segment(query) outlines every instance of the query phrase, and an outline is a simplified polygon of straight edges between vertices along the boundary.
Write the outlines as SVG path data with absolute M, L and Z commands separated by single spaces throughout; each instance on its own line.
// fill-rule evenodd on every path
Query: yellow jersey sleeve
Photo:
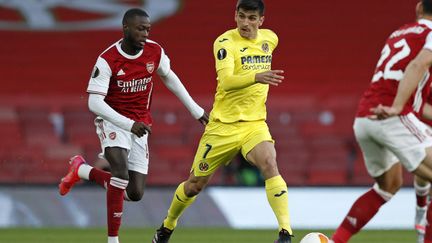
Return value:
M 240 89 L 246 87 L 255 83 L 255 73 L 251 73 L 240 75 L 234 74 L 235 64 L 234 58 L 235 44 L 233 38 L 230 36 L 222 36 L 215 41 L 213 50 L 215 58 L 216 66 L 217 78 L 220 86 L 223 90 L 227 91 L 235 89 Z

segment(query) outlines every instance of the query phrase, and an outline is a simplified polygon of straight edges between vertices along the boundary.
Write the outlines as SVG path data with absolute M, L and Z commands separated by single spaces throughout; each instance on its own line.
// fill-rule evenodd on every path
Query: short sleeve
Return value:
M 215 59 L 216 71 L 218 71 L 225 68 L 230 68 L 234 69 L 235 62 L 234 61 L 233 43 L 232 40 L 231 40 L 226 37 L 221 36 L 214 42 L 213 49 Z
M 88 93 L 94 93 L 106 95 L 108 91 L 110 79 L 112 74 L 112 72 L 107 62 L 104 58 L 100 57 L 98 57 L 97 61 L 93 69 L 89 82 L 87 90 Z
M 427 35 L 426 39 L 425 44 L 423 48 L 427 49 L 432 51 L 432 31 Z
M 161 48 L 161 55 L 160 62 L 158 67 L 157 72 L 160 76 L 164 76 L 168 75 L 169 72 L 171 68 L 170 67 L 170 60 L 166 54 L 165 53 L 163 48 Z

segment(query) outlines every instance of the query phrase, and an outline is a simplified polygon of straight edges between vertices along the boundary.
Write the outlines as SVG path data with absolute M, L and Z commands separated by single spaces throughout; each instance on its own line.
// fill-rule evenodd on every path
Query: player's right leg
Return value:
M 354 203 L 339 227 L 336 230 L 331 239 L 336 243 L 347 243 L 351 237 L 362 229 L 376 214 L 382 205 L 389 201 L 402 185 L 402 168 L 400 163 L 396 163 L 387 171 L 382 175 L 374 179 L 378 182 L 369 190 L 357 199 Z
M 163 222 L 162 226 L 159 228 L 154 236 L 152 243 L 167 243 L 173 231 L 177 225 L 177 221 L 184 211 L 188 207 L 194 202 L 196 197 L 205 187 L 213 174 L 219 166 L 231 160 L 238 153 L 238 140 L 236 134 L 236 129 L 225 128 L 226 125 L 215 122 L 211 122 L 206 126 L 206 130 L 201 139 L 194 160 L 189 178 L 178 186 L 175 192 L 166 217 Z
M 173 231 L 177 225 L 178 220 L 182 214 L 195 200 L 197 196 L 204 188 L 207 184 L 211 177 L 211 175 L 207 176 L 195 177 L 192 172 L 187 181 L 181 183 L 177 188 L 175 192 L 170 206 L 166 217 L 163 222 L 162 226 L 158 229 L 153 238 L 152 243 L 168 243 L 170 238 Z
M 118 147 L 105 147 L 105 156 L 110 164 L 111 170 L 112 175 L 109 182 L 107 186 L 107 212 L 108 234 L 108 243 L 118 243 L 118 235 L 121 223 L 121 220 L 123 212 L 123 196 L 129 181 L 128 169 L 127 164 L 128 156 L 128 152 L 126 149 Z
M 354 130 L 356 139 L 362 151 L 366 167 L 370 175 L 375 179 L 376 183 L 373 187 L 357 199 L 340 225 L 332 237 L 332 240 L 336 243 L 347 243 L 351 237 L 362 229 L 375 215 L 381 206 L 391 199 L 394 194 L 398 191 L 402 184 L 402 176 L 401 165 L 396 157 L 387 147 L 383 147 L 382 144 L 386 144 L 386 141 L 380 141 L 382 134 L 386 134 L 395 126 L 399 125 L 400 129 L 392 129 L 398 131 L 405 129 L 399 119 L 393 119 L 394 124 L 384 126 L 381 121 L 373 121 L 367 118 L 356 118 L 354 125 Z M 389 136 L 388 140 L 393 141 L 397 139 Z M 407 134 L 412 134 L 407 131 Z M 380 136 L 376 137 L 378 133 Z

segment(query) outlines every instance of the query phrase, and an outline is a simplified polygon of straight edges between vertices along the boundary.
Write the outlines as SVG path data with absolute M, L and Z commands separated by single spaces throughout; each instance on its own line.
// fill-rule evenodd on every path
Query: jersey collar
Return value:
M 432 29 L 432 21 L 427 19 L 421 19 L 417 22 L 420 24 L 423 24 L 427 26 L 428 28 Z
M 126 58 L 131 59 L 136 59 L 143 53 L 143 49 L 139 51 L 136 55 L 130 55 L 125 52 L 121 49 L 121 43 L 122 39 L 118 41 L 115 46 L 116 46 L 117 49 L 120 54 Z

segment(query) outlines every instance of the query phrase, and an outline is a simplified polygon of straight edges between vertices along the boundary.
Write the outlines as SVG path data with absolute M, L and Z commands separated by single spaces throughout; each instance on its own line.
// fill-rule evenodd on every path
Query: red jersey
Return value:
M 359 117 L 364 117 L 372 114 L 369 110 L 381 104 L 387 106 L 391 106 L 396 95 L 399 83 L 402 79 L 407 66 L 417 55 L 424 47 L 432 50 L 432 36 L 431 32 L 432 26 L 432 21 L 422 19 L 415 23 L 406 25 L 393 32 L 387 40 L 383 49 L 370 85 L 363 95 L 360 101 L 356 116 Z M 419 112 L 423 104 L 422 98 L 429 94 L 431 78 L 428 72 L 420 82 L 415 92 L 410 98 L 403 109 L 401 115 L 407 114 L 411 112 Z
M 148 40 L 141 51 L 137 54 L 133 56 L 126 53 L 121 49 L 121 40 L 108 47 L 99 57 L 93 71 L 87 90 L 88 93 L 93 93 L 105 95 L 105 102 L 118 113 L 135 121 L 139 122 L 143 122 L 149 125 L 153 124 L 150 112 L 153 84 L 153 78 L 154 74 L 165 75 L 169 72 L 170 68 L 169 60 L 160 45 L 155 42 Z

